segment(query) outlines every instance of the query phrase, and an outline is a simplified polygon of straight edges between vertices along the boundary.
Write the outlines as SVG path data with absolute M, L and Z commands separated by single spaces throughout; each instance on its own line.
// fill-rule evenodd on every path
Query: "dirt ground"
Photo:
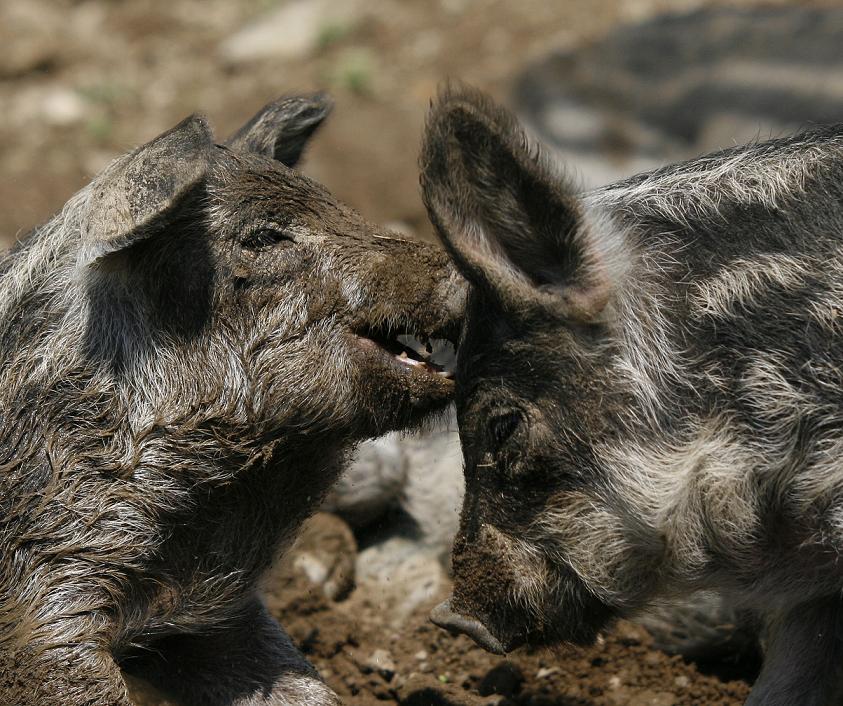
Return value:
M 236 128 L 264 103 L 283 93 L 327 88 L 336 99 L 336 112 L 311 150 L 304 169 L 372 220 L 384 223 L 400 223 L 426 237 L 430 232 L 418 194 L 416 160 L 423 115 L 438 84 L 450 78 L 468 81 L 505 100 L 513 75 L 554 48 L 570 47 L 600 38 L 619 23 L 643 20 L 658 12 L 687 10 L 705 4 L 761 4 L 754 0 L 708 3 L 697 0 L 519 0 L 296 0 L 2 0 L 0 12 L 0 235 L 8 243 L 54 212 L 113 157 L 169 128 L 192 111 L 207 113 L 221 138 Z M 268 38 L 249 38 L 249 29 L 267 24 L 288 4 L 316 5 L 323 10 L 288 23 L 283 16 Z M 308 44 L 295 43 L 307 30 L 314 34 Z M 245 42 L 252 55 L 238 50 L 236 40 Z
M 520 650 L 505 659 L 484 652 L 464 636 L 453 637 L 432 625 L 427 618 L 428 611 L 445 593 L 420 606 L 406 622 L 392 624 L 375 587 L 363 585 L 338 604 L 330 601 L 287 562 L 270 580 L 265 596 L 269 607 L 330 685 L 352 706 L 372 706 L 378 703 L 398 703 L 410 706 L 482 706 L 672 706 L 681 704 L 710 705 L 741 704 L 750 692 L 746 681 L 727 681 L 699 671 L 696 666 L 652 648 L 650 637 L 641 627 L 621 621 L 593 647 L 534 651 Z M 334 523 L 319 515 L 306 530 L 305 541 L 311 543 L 331 534 Z
M 466 80 L 505 100 L 511 78 L 526 64 L 554 48 L 577 45 L 600 37 L 619 23 L 641 20 L 661 11 L 689 9 L 703 4 L 692 0 L 407 0 L 373 0 L 327 4 L 311 40 L 301 46 L 280 30 L 261 54 L 258 39 L 248 42 L 245 59 L 235 40 L 285 6 L 276 0 L 2 0 L 0 10 L 0 235 L 7 244 L 47 217 L 114 156 L 168 128 L 193 110 L 207 113 L 223 138 L 267 101 L 283 93 L 326 88 L 336 97 L 336 112 L 309 153 L 304 170 L 374 221 L 393 224 L 424 238 L 431 236 L 417 190 L 416 155 L 426 107 L 438 84 L 448 77 Z M 642 629 L 623 622 L 594 648 L 515 654 L 505 660 L 484 653 L 464 637 L 453 638 L 426 621 L 433 599 L 399 627 L 386 619 L 380 596 L 361 585 L 342 602 L 332 603 L 308 583 L 286 577 L 269 587 L 269 605 L 326 679 L 349 704 L 510 704 L 542 706 L 713 704 L 740 704 L 749 691 L 744 681 L 724 681 L 653 649 Z
M 475 706 L 497 704 L 501 706 L 671 706 L 681 704 L 741 705 L 748 695 L 750 686 L 744 681 L 723 682 L 714 676 L 701 674 L 693 665 L 685 664 L 680 657 L 670 656 L 651 648 L 645 630 L 630 623 L 621 623 L 599 644 L 590 648 L 566 648 L 556 651 L 516 653 L 506 660 L 484 652 L 464 636 L 453 638 L 428 622 L 427 611 L 432 605 L 417 612 L 403 629 L 384 633 L 376 601 L 371 597 L 355 599 L 355 610 L 335 608 L 303 591 L 291 596 L 278 615 L 332 688 L 350 705 L 369 706 L 383 702 L 419 706 Z
M 320 512 L 306 525 L 298 542 L 267 578 L 263 595 L 267 606 L 327 682 L 349 706 L 374 706 L 378 704 L 413 706 L 729 706 L 742 704 L 749 692 L 747 664 L 707 664 L 704 672 L 696 665 L 653 648 L 652 639 L 642 627 L 629 622 L 619 622 L 590 648 L 562 647 L 552 650 L 519 650 L 505 658 L 486 653 L 465 636 L 453 637 L 428 621 L 428 611 L 448 594 L 449 586 L 443 585 L 408 617 L 397 618 L 396 597 L 413 589 L 410 585 L 386 588 L 375 583 L 346 581 L 349 591 L 338 591 L 339 600 L 326 598 L 322 581 L 313 585 L 300 559 L 318 553 L 322 561 L 343 573 L 353 564 L 357 551 L 350 529 L 336 516 Z M 128 678 L 137 706 L 180 706 L 143 682 Z M 342 583 L 351 577 L 334 571 L 332 578 Z

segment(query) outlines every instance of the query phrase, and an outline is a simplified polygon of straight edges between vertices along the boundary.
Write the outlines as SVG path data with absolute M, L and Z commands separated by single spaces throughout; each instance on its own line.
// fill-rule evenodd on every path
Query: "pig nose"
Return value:
M 438 605 L 431 611 L 430 618 L 433 623 L 453 633 L 459 633 L 466 634 L 481 647 L 489 652 L 502 655 L 506 653 L 502 643 L 478 620 L 454 612 L 451 608 L 450 601 L 446 600 Z

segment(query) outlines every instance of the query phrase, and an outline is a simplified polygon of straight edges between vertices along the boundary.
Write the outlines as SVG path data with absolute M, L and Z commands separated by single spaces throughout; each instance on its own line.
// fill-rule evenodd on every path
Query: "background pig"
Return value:
M 421 160 L 424 195 L 433 222 L 456 263 L 473 285 L 459 354 L 457 405 L 465 461 L 466 495 L 454 555 L 454 596 L 434 611 L 434 622 L 469 635 L 489 650 L 503 653 L 523 643 L 590 642 L 610 620 L 699 589 L 717 590 L 758 613 L 765 623 L 766 661 L 750 698 L 750 704 L 829 704 L 841 693 L 840 551 L 843 480 L 839 459 L 843 435 L 840 320 L 843 216 L 843 137 L 838 127 L 728 150 L 638 176 L 582 195 L 543 160 L 511 116 L 469 88 L 445 91 L 431 111 Z
M 0 488 L 0 652 L 3 656 L 0 702 L 12 704 L 129 704 L 119 664 L 192 704 L 335 703 L 335 699 L 253 594 L 255 582 L 319 503 L 357 440 L 417 423 L 448 403 L 454 383 L 414 351 L 401 357 L 396 335 L 450 336 L 462 311 L 462 286 L 444 254 L 427 245 L 403 241 L 368 224 L 321 187 L 290 168 L 329 110 L 325 96 L 281 99 L 265 108 L 224 146 L 216 145 L 205 119 L 194 116 L 111 165 L 66 204 L 62 212 L 15 247 L 0 263 L 0 410 L 2 417 Z

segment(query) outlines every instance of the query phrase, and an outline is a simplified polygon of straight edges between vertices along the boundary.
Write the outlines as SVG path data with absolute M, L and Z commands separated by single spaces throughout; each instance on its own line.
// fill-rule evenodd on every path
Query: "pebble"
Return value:
M 677 703 L 676 696 L 669 692 L 660 692 L 649 690 L 643 690 L 632 697 L 628 702 L 628 706 L 673 706 Z
M 396 669 L 395 663 L 391 655 L 387 650 L 381 649 L 376 649 L 370 656 L 366 662 L 366 666 L 379 673 L 388 681 L 394 676 Z
M 485 675 L 478 686 L 478 693 L 482 696 L 488 696 L 494 694 L 498 694 L 510 696 L 518 692 L 524 679 L 523 673 L 514 663 L 505 661 L 492 669 Z

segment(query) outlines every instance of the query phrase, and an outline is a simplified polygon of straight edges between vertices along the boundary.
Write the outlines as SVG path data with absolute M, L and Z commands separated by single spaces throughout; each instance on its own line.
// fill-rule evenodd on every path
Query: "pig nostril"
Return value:
M 506 650 L 500 641 L 492 635 L 490 631 L 478 620 L 456 613 L 451 609 L 450 602 L 447 600 L 434 607 L 429 617 L 433 623 L 453 633 L 460 633 L 468 636 L 484 649 L 495 654 L 505 654 Z

